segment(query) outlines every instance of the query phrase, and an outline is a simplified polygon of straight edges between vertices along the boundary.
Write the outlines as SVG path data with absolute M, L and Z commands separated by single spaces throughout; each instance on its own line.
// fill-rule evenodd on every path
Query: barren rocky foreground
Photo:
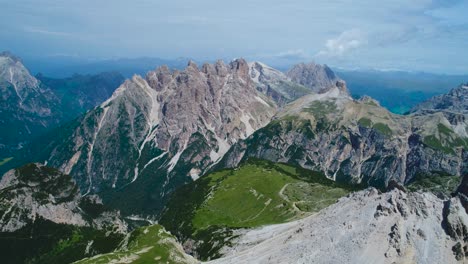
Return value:
M 458 197 L 444 201 L 429 193 L 406 193 L 397 189 L 381 194 L 373 187 L 341 199 L 335 204 L 315 215 L 294 222 L 260 228 L 242 234 L 233 248 L 224 248 L 225 257 L 207 263 L 462 263 L 464 241 L 467 237 L 468 217 Z

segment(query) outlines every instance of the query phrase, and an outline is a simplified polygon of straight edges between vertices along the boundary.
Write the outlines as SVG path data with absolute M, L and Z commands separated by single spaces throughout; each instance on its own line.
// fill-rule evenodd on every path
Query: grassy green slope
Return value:
M 175 193 L 161 219 L 160 223 L 182 240 L 192 239 L 198 242 L 195 254 L 202 259 L 206 259 L 219 256 L 217 252 L 223 244 L 228 243 L 232 235 L 232 230 L 238 228 L 249 228 L 272 224 L 281 223 L 297 219 L 318 211 L 336 202 L 341 197 L 353 190 L 348 187 L 327 179 L 320 173 L 306 170 L 288 165 L 256 160 L 251 160 L 236 169 L 227 169 L 212 173 L 180 189 Z
M 153 226 L 141 227 L 131 232 L 122 242 L 119 249 L 111 253 L 99 255 L 76 262 L 80 264 L 129 263 L 139 264 L 150 263 L 197 263 L 193 258 L 185 254 L 172 235 L 166 231 L 159 225 L 151 225 Z

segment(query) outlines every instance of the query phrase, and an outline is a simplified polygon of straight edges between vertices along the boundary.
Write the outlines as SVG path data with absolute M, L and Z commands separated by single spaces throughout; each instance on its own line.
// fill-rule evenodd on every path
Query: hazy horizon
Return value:
M 4 12 L 0 20 L 0 50 L 8 50 L 19 56 L 29 60 L 98 61 L 116 58 L 139 58 L 143 57 L 168 59 L 191 58 L 197 61 L 229 60 L 240 56 L 250 61 L 259 60 L 276 67 L 286 67 L 295 63 L 312 61 L 344 69 L 359 69 L 394 70 L 452 74 L 464 74 L 468 72 L 466 45 L 468 41 L 468 1 L 458 0 L 425 0 L 376 2 L 368 0 L 362 0 L 350 2 L 341 0 L 327 1 L 242 1 L 222 3 L 213 0 L 197 1 L 181 1 L 170 3 L 158 1 L 138 0 L 129 5 L 124 1 L 69 1 L 63 2 L 48 0 L 40 2 L 29 0 L 8 1 L 0 0 Z

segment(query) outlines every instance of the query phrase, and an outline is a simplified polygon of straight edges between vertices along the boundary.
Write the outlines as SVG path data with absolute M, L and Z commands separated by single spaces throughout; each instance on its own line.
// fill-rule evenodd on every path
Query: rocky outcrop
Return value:
M 123 233 L 127 229 L 126 225 L 120 218 L 118 212 L 109 211 L 105 209 L 100 198 L 94 196 L 82 197 L 77 186 L 70 176 L 64 174 L 55 169 L 38 164 L 28 164 L 18 169 L 7 172 L 2 178 L 0 182 L 0 232 L 13 232 L 33 223 L 40 218 L 59 224 L 65 224 L 79 226 L 86 226 L 98 229 L 104 229 L 110 227 L 115 231 Z
M 385 187 L 392 179 L 399 183 L 408 183 L 418 175 L 439 173 L 460 176 L 468 172 L 468 137 L 466 136 L 467 120 L 464 115 L 456 114 L 452 115 L 446 112 L 421 113 L 405 116 L 396 115 L 379 106 L 377 102 L 368 98 L 354 100 L 344 91 L 336 87 L 324 93 L 307 95 L 286 106 L 277 114 L 269 125 L 261 129 L 248 138 L 235 145 L 225 157 L 220 167 L 236 167 L 241 161 L 251 157 L 295 164 L 308 169 L 324 172 L 328 177 L 337 181 Z
M 331 87 L 335 87 L 336 83 L 342 80 L 326 65 L 320 65 L 313 63 L 306 64 L 302 63 L 294 66 L 286 72 L 286 76 L 288 76 L 292 82 L 302 85 L 309 88 L 312 92 L 319 93 L 327 91 Z
M 459 249 L 458 242 L 446 233 L 442 227 L 441 222 L 443 218 L 444 201 L 429 193 L 406 193 L 397 189 L 381 194 L 375 189 L 367 189 L 342 198 L 335 204 L 323 210 L 317 214 L 295 222 L 279 225 L 268 226 L 242 233 L 233 247 L 226 247 L 224 251 L 226 255 L 222 258 L 208 263 L 247 263 L 251 262 L 260 263 L 463 263 L 465 258 L 452 249 Z M 456 210 L 458 228 L 466 228 L 468 221 L 466 213 L 462 210 Z

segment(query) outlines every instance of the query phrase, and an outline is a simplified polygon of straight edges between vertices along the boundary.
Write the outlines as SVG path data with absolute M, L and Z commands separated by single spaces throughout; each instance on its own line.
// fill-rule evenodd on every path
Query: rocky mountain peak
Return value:
M 12 96 L 16 96 L 18 100 L 23 101 L 30 95 L 38 93 L 39 85 L 40 84 L 38 80 L 30 74 L 19 58 L 15 56 L 8 52 L 2 52 L 0 55 L 0 82 L 2 81 L 10 84 L 13 88 L 11 92 L 7 92 L 4 86 L 2 93 L 3 92 L 8 94 Z
M 16 63 L 17 62 L 23 63 L 22 62 L 21 58 L 20 58 L 9 51 L 2 51 L 4 52 L 0 52 L 0 57 L 7 57 L 9 58 Z
M 293 66 L 291 69 L 286 72 L 286 74 L 292 81 L 300 84 L 310 88 L 314 92 L 318 92 L 318 93 L 327 91 L 331 87 L 335 87 L 338 81 L 342 80 L 326 65 L 322 65 L 316 64 L 312 62 L 307 64 L 303 63 L 298 64 Z

